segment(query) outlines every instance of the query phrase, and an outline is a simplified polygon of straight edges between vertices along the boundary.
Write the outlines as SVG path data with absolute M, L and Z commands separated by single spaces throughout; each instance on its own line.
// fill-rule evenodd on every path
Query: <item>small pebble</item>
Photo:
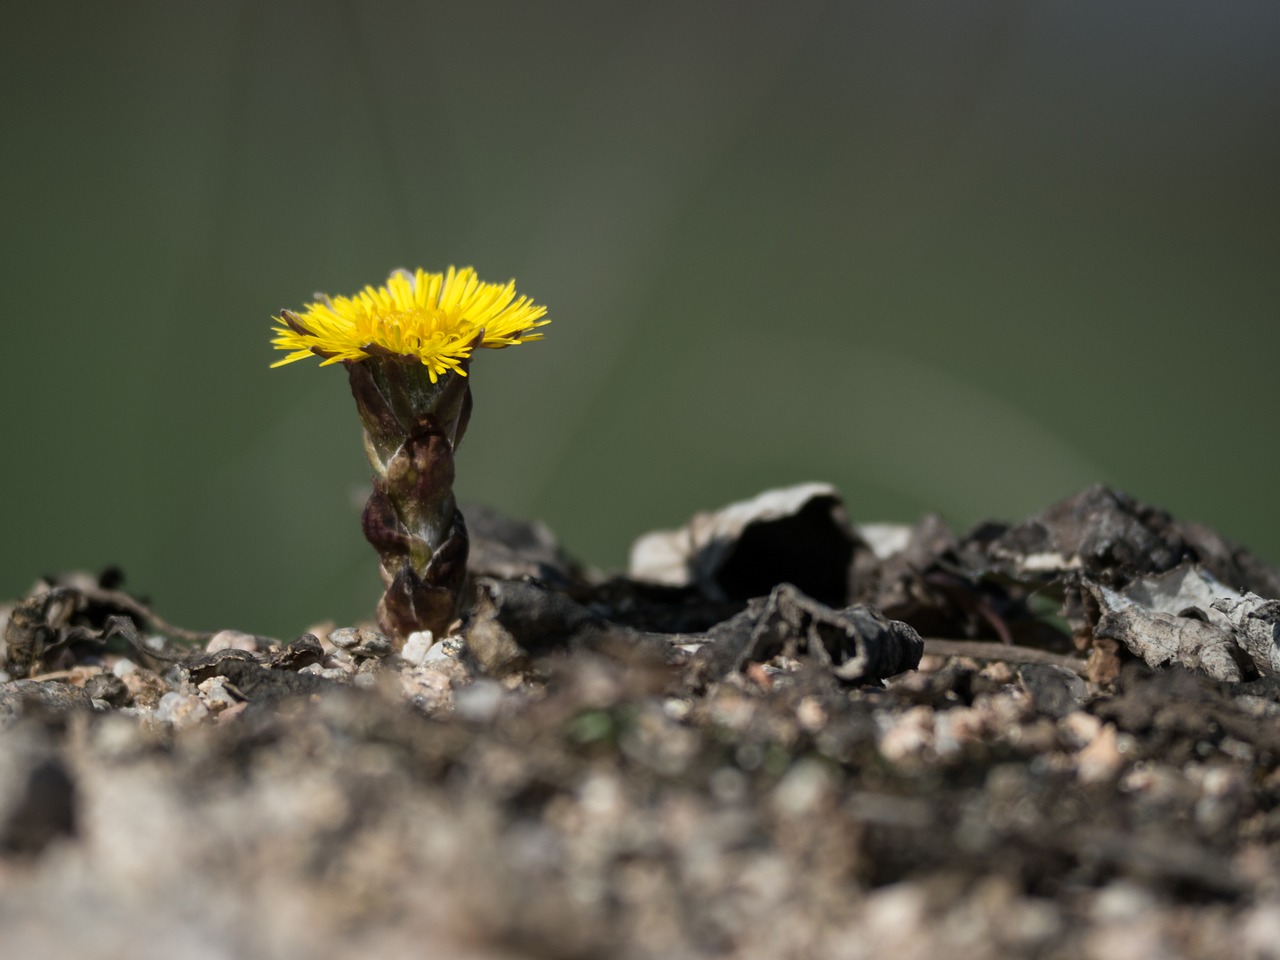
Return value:
M 1097 783 L 1106 781 L 1117 775 L 1123 767 L 1125 762 L 1115 726 L 1107 723 L 1093 740 L 1077 754 L 1077 774 L 1083 783 Z
M 827 713 L 820 701 L 815 697 L 809 696 L 801 699 L 796 708 L 796 718 L 802 728 L 810 733 L 816 733 L 825 727 L 827 722 Z
M 257 639 L 254 635 L 236 630 L 227 629 L 217 632 L 211 637 L 206 646 L 206 652 L 212 653 L 232 649 L 244 650 L 250 652 L 259 652 L 259 645 Z
M 732 766 L 723 766 L 714 771 L 710 776 L 708 784 L 712 794 L 719 803 L 731 805 L 745 802 L 749 795 L 749 782 L 744 773 Z
M 84 687 L 89 696 L 93 699 L 112 706 L 123 706 L 127 704 L 131 696 L 130 692 L 126 684 L 115 673 L 103 672 L 90 677 L 85 683 Z
M 1059 728 L 1067 745 L 1077 749 L 1081 748 L 1092 742 L 1102 729 L 1102 721 L 1095 716 L 1086 712 L 1077 710 L 1069 713 L 1059 721 Z
M 311 674 L 331 680 L 342 681 L 346 681 L 350 676 L 352 671 L 341 667 L 326 667 L 322 664 L 317 663 L 309 665 L 299 670 L 299 674 Z
M 209 709 L 198 698 L 175 692 L 170 692 L 161 697 L 156 712 L 156 718 L 161 721 L 171 723 L 177 728 L 181 729 L 196 725 L 209 716 Z
M 496 715 L 501 704 L 504 694 L 503 688 L 496 682 L 488 680 L 479 680 L 454 692 L 455 712 L 464 719 L 479 723 L 491 722 Z
M 415 666 L 419 666 L 423 663 L 433 646 L 434 640 L 432 631 L 418 631 L 409 635 L 399 655 L 401 659 Z
M 920 754 L 933 746 L 935 713 L 932 708 L 921 705 L 910 709 L 895 717 L 887 717 L 889 725 L 880 738 L 878 743 L 881 754 L 891 762 L 898 762 Z
M 452 685 L 450 678 L 434 670 L 406 671 L 400 673 L 400 686 L 404 693 L 414 701 L 415 705 L 427 712 L 433 712 L 445 706 L 450 702 Z
M 219 676 L 215 676 L 200 683 L 198 687 L 203 701 L 214 715 L 219 714 L 240 702 L 226 687 L 226 678 Z
M 663 705 L 663 711 L 668 718 L 679 721 L 687 719 L 692 712 L 692 705 L 689 701 L 679 698 L 671 697 L 664 700 Z
M 461 646 L 457 640 L 446 639 L 435 644 L 427 653 L 423 662 L 427 662 L 456 659 L 460 651 Z
M 364 630 L 361 642 L 349 650 L 353 655 L 361 657 L 381 659 L 389 655 L 392 651 L 394 646 L 391 639 L 382 634 L 374 631 Z
M 328 635 L 329 642 L 340 649 L 346 649 L 356 646 L 360 641 L 360 629 L 351 627 L 343 627 L 331 631 Z
M 330 632 L 327 639 L 337 648 L 348 651 L 353 656 L 369 658 L 381 658 L 390 654 L 393 648 L 392 641 L 382 633 L 371 629 L 351 627 L 343 627 Z
M 773 791 L 772 802 L 778 813 L 787 817 L 797 818 L 815 814 L 833 794 L 835 785 L 833 773 L 826 765 L 816 760 L 804 759 L 795 762 Z
M 1155 901 L 1152 894 L 1141 886 L 1127 880 L 1119 880 L 1113 882 L 1098 892 L 1091 906 L 1090 913 L 1096 919 L 1104 921 L 1128 921 L 1150 910 Z

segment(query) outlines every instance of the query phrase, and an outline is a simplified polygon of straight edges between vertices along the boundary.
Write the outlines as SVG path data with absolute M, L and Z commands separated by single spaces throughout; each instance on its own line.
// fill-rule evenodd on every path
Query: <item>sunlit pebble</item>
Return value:
M 124 683 L 136 706 L 147 708 L 157 704 L 162 693 L 168 692 L 168 684 L 157 674 L 144 668 L 139 667 L 135 664 L 133 669 L 117 675 Z
M 435 641 L 431 631 L 418 631 L 409 635 L 399 655 L 402 660 L 415 666 L 420 666 L 425 660 Z
M 815 733 L 821 730 L 826 726 L 828 718 L 827 713 L 817 697 L 808 696 L 801 699 L 796 708 L 795 713 L 797 721 L 806 732 Z
M 121 710 L 104 713 L 91 729 L 90 734 L 92 748 L 96 756 L 104 760 L 113 761 L 135 754 L 140 747 L 139 725 Z
M 156 711 L 156 719 L 171 724 L 176 728 L 182 729 L 196 725 L 209 716 L 209 708 L 196 697 L 170 691 L 162 696 Z
M 1125 762 L 1123 747 L 1114 725 L 1106 724 L 1094 739 L 1077 754 L 1077 775 L 1083 783 L 1098 783 L 1106 781 L 1116 776 L 1124 766 Z
M 360 627 L 343 627 L 331 631 L 328 636 L 328 641 L 341 650 L 349 651 L 356 656 L 379 658 L 386 656 L 391 652 L 393 645 L 390 639 L 378 631 Z
M 980 675 L 996 683 L 1003 684 L 1013 684 L 1017 678 L 1016 672 L 1010 664 L 998 661 L 986 664 L 980 671 Z
M 692 711 L 692 705 L 688 700 L 672 697 L 663 701 L 663 712 L 669 719 L 680 721 L 687 719 Z
M 1077 710 L 1068 714 L 1058 722 L 1059 729 L 1067 746 L 1077 750 L 1091 743 L 1101 730 L 1103 725 L 1101 720 L 1095 716 L 1083 711 Z
M 755 713 L 755 703 L 746 695 L 730 687 L 722 686 L 714 697 L 710 706 L 710 715 L 715 724 L 739 732 L 747 727 Z
M 1229 757 L 1240 762 L 1248 764 L 1254 762 L 1255 754 L 1253 746 L 1247 742 L 1228 737 L 1220 741 L 1217 746 L 1220 751 Z
M 1127 921 L 1100 924 L 1087 932 L 1084 938 L 1084 956 L 1090 960 L 1110 960 L 1115 957 L 1127 960 L 1167 960 L 1172 957 L 1182 956 L 1168 939 L 1164 931 L 1166 921 L 1162 921 L 1159 913 L 1154 911 Z
M 1274 717 L 1280 714 L 1280 704 L 1266 698 L 1250 695 L 1240 695 L 1235 698 L 1235 703 L 1242 711 L 1257 717 Z
M 357 646 L 361 641 L 361 629 L 353 627 L 343 627 L 329 631 L 327 638 L 328 642 L 338 649 L 346 650 Z
M 993 724 L 999 729 L 1007 729 L 1014 728 L 1036 716 L 1037 712 L 1034 703 L 1028 693 L 1019 686 L 1013 686 L 991 697 L 988 702 L 993 715 Z
M 1121 880 L 1112 883 L 1100 890 L 1094 898 L 1090 908 L 1090 913 L 1096 920 L 1104 922 L 1127 921 L 1147 912 L 1154 905 L 1154 898 L 1150 892 L 1134 883 Z
M 771 674 L 766 670 L 765 665 L 753 662 L 748 664 L 744 672 L 747 678 L 762 689 L 767 690 L 772 689 L 772 685 Z
M 616 778 L 607 774 L 593 774 L 586 779 L 578 790 L 582 811 L 591 816 L 605 818 L 610 816 L 621 807 L 622 792 Z
M 390 638 L 376 631 L 364 630 L 361 634 L 361 642 L 351 650 L 352 654 L 370 659 L 382 659 L 393 653 L 394 645 Z
M 858 926 L 857 946 L 874 945 L 865 955 L 860 951 L 854 955 L 871 956 L 884 956 L 894 949 L 917 946 L 920 936 L 920 931 L 928 927 L 927 915 L 929 907 L 927 892 L 922 884 L 904 882 L 878 890 L 867 897 Z
M 835 790 L 834 776 L 828 766 L 816 760 L 803 759 L 792 765 L 772 793 L 772 806 L 782 816 L 797 818 L 816 813 Z
M 1235 818 L 1238 808 L 1237 799 L 1246 791 L 1246 784 L 1240 769 L 1218 765 L 1210 766 L 1192 764 L 1187 767 L 1187 779 L 1199 789 L 1200 796 L 1195 805 L 1194 814 L 1197 823 L 1207 830 L 1219 830 L 1224 828 Z
M 433 712 L 447 706 L 451 703 L 452 680 L 445 674 L 431 669 L 403 670 L 400 675 L 400 686 L 405 695 L 413 699 L 420 708 Z
M 713 797 L 721 804 L 730 805 L 742 803 L 747 799 L 749 787 L 747 777 L 737 768 L 730 766 L 724 766 L 715 770 L 709 777 L 709 787 Z
M 440 660 L 458 661 L 464 655 L 466 647 L 465 640 L 459 636 L 447 636 L 431 647 L 427 654 L 426 659 L 427 663 Z
M 1199 787 L 1206 796 L 1221 797 L 1240 793 L 1245 787 L 1242 775 L 1238 769 L 1219 765 L 1211 766 L 1196 764 L 1189 764 L 1186 769 L 1187 778 Z
M 218 714 L 216 718 L 219 723 L 229 722 L 247 710 L 248 706 L 248 701 L 243 701 L 237 703 Z
M 1163 764 L 1139 764 L 1124 773 L 1116 784 L 1122 792 L 1139 795 L 1148 802 L 1155 804 L 1162 804 L 1175 801 L 1184 794 L 1184 777 L 1181 772 Z
M 909 709 L 896 718 L 890 718 L 889 724 L 880 737 L 878 746 L 882 756 L 891 761 L 900 761 L 919 754 L 933 745 L 935 712 L 931 707 L 920 705 Z
M 313 675 L 336 681 L 344 681 L 349 678 L 354 669 L 354 665 L 348 657 L 345 661 L 340 661 L 334 666 L 326 666 L 321 663 L 314 663 L 300 669 L 299 673 Z
M 929 673 L 938 671 L 945 667 L 951 658 L 949 656 L 945 656 L 934 654 L 924 654 L 920 660 L 917 669 L 919 673 Z
M 216 676 L 201 682 L 198 687 L 201 698 L 211 712 L 216 715 L 239 702 L 226 688 L 226 679 L 220 676 Z
M 463 719 L 479 723 L 488 723 L 496 717 L 504 696 L 504 690 L 500 684 L 489 680 L 479 680 L 453 693 L 455 713 Z
M 935 717 L 933 725 L 934 739 L 934 749 L 941 758 L 961 752 L 966 744 L 982 739 L 989 727 L 988 720 L 991 712 L 975 707 L 956 707 L 943 711 L 939 711 Z
M 1280 956 L 1280 903 L 1273 900 L 1258 904 L 1245 914 L 1241 927 L 1244 955 L 1251 956 L 1273 958 Z
M 256 636 L 237 630 L 226 629 L 215 633 L 206 644 L 206 652 L 212 653 L 226 650 L 235 649 L 251 652 L 258 652 L 259 646 Z

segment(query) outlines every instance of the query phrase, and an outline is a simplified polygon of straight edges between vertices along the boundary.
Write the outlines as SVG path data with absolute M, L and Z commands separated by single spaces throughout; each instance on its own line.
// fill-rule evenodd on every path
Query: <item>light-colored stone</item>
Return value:
M 171 723 L 175 728 L 184 729 L 195 725 L 206 719 L 210 712 L 208 707 L 197 697 L 175 692 L 170 692 L 163 695 L 156 710 L 156 718 L 163 722 Z
M 795 818 L 816 815 L 833 797 L 835 786 L 835 776 L 827 765 L 813 759 L 803 759 L 793 764 L 773 791 L 771 799 L 774 810 L 782 816 Z
M 206 646 L 206 652 L 210 653 L 233 649 L 242 650 L 250 652 L 259 652 L 260 648 L 257 638 L 250 634 L 236 630 L 227 629 L 217 632 L 211 637 Z
M 455 712 L 460 716 L 473 722 L 486 723 L 491 721 L 497 714 L 505 694 L 501 685 L 491 680 L 479 680 L 454 692 Z
M 1114 725 L 1106 724 L 1092 740 L 1077 755 L 1077 774 L 1083 783 L 1097 783 L 1109 780 L 1117 775 L 1123 768 L 1125 761 Z
M 220 676 L 216 676 L 208 679 L 199 684 L 198 688 L 201 698 L 212 714 L 216 715 L 240 702 L 226 687 L 226 679 Z
M 1086 746 L 1096 738 L 1103 726 L 1102 721 L 1092 714 L 1080 710 L 1076 710 L 1068 714 L 1058 722 L 1059 729 L 1063 736 L 1064 741 L 1073 748 L 1078 750 Z
M 402 660 L 415 666 L 420 666 L 426 658 L 434 643 L 434 638 L 431 631 L 418 631 L 409 635 L 399 655 Z
M 818 699 L 810 696 L 802 698 L 796 708 L 796 718 L 803 729 L 810 733 L 815 733 L 823 729 L 826 725 L 828 720 L 827 713 Z
M 935 712 L 932 708 L 921 705 L 910 709 L 895 718 L 890 718 L 888 727 L 881 736 L 878 745 L 883 756 L 892 762 L 899 762 L 920 755 L 933 746 Z

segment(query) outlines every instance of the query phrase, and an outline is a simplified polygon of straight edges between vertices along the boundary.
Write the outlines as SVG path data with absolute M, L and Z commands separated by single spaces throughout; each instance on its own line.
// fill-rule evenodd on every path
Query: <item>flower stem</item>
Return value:
M 465 579 L 468 540 L 465 523 L 453 496 L 454 454 L 468 423 L 472 401 L 467 377 L 452 371 L 432 381 L 424 365 L 399 357 L 370 357 L 346 364 L 352 390 L 363 425 L 365 450 L 374 471 L 373 490 L 361 517 L 365 537 L 378 552 L 385 592 L 378 605 L 378 622 L 383 631 L 401 641 L 414 631 L 428 630 L 441 637 L 457 616 Z

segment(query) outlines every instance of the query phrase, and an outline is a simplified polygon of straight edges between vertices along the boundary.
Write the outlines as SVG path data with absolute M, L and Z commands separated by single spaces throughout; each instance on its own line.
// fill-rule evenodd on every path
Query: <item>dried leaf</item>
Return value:
M 842 607 L 850 596 L 850 568 L 857 542 L 836 488 L 821 482 L 766 491 L 751 500 L 735 503 L 714 512 L 697 514 L 681 529 L 649 533 L 639 538 L 631 548 L 630 575 L 635 579 L 675 586 L 696 585 L 707 597 L 718 600 L 762 597 L 778 584 L 789 581 L 820 600 Z

